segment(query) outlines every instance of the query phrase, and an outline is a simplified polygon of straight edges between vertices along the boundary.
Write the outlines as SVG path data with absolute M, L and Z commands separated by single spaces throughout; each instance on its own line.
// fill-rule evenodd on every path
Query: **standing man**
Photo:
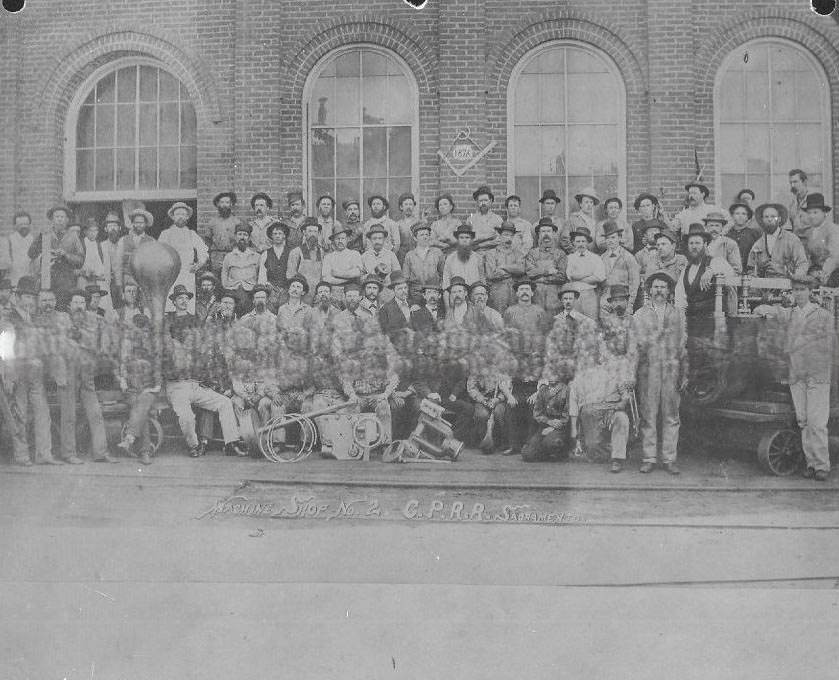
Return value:
M 358 200 L 354 199 L 347 199 L 342 204 L 345 214 L 344 228 L 347 232 L 347 248 L 361 253 L 365 247 L 365 237 L 363 232 L 364 226 L 361 222 L 360 217 L 360 204 Z M 333 235 L 337 232 L 333 231 Z
M 209 248 L 210 260 L 210 268 L 216 276 L 220 276 L 223 261 L 226 255 L 234 249 L 236 238 L 236 231 L 242 223 L 240 219 L 233 215 L 233 210 L 237 203 L 237 196 L 232 190 L 217 194 L 213 199 L 213 203 L 217 210 L 217 214 L 211 217 L 204 228 L 199 228 L 199 233 L 205 240 Z
M 266 233 L 271 245 L 258 256 L 256 283 L 270 287 L 269 308 L 274 313 L 287 299 L 287 289 L 288 279 L 293 273 L 290 265 L 291 257 L 291 249 L 287 242 L 287 235 L 290 229 L 289 225 L 281 222 L 275 222 L 268 226 Z M 294 250 L 299 250 L 300 246 Z
M 176 202 L 170 208 L 167 213 L 173 224 L 161 232 L 158 240 L 162 243 L 168 244 L 177 251 L 181 261 L 181 269 L 175 284 L 183 285 L 188 291 L 194 295 L 195 287 L 195 273 L 206 265 L 209 257 L 209 252 L 203 239 L 194 231 L 188 227 L 188 221 L 193 217 L 193 210 L 186 203 Z M 190 297 L 189 308 L 190 313 L 194 313 L 194 300 Z M 167 311 L 172 311 L 171 301 L 167 305 Z
M 762 235 L 752 246 L 747 263 L 747 273 L 760 277 L 780 277 L 787 278 L 796 277 L 801 278 L 807 274 L 809 262 L 800 238 L 783 228 L 789 218 L 785 206 L 770 203 L 759 205 L 755 212 L 756 221 L 763 231 Z
M 303 223 L 306 218 L 305 211 L 305 202 L 302 191 L 296 190 L 287 192 L 287 202 L 290 214 L 286 221 L 289 225 L 289 231 L 287 237 L 287 241 L 290 248 L 294 248 L 300 245 L 302 241 Z
M 643 248 L 648 245 L 646 238 L 648 227 L 655 225 L 660 229 L 665 229 L 668 225 L 658 199 L 655 195 L 645 192 L 636 197 L 633 205 L 640 218 L 632 223 L 632 244 L 627 246 L 632 252 L 637 254 Z
M 491 208 L 494 201 L 494 195 L 488 186 L 482 185 L 471 194 L 476 204 L 476 211 L 468 216 L 467 223 L 475 232 L 473 247 L 476 251 L 486 250 L 496 246 L 497 228 L 501 226 L 502 221 L 500 216 L 492 212 Z
M 377 277 L 381 280 L 384 286 L 389 286 L 391 274 L 397 272 L 401 273 L 401 268 L 394 251 L 385 248 L 388 236 L 388 232 L 383 224 L 377 223 L 372 225 L 366 234 L 371 246 L 361 255 L 363 270 L 365 275 Z M 388 293 L 382 302 L 386 302 L 391 298 Z
M 289 280 L 288 287 L 288 301 L 277 310 L 277 327 L 279 331 L 284 331 L 290 328 L 299 327 L 309 332 L 313 331 L 315 327 L 315 320 L 312 308 L 303 301 L 303 297 L 309 292 L 308 282 L 303 277 L 297 276 Z
M 579 209 L 571 214 L 561 234 L 561 237 L 567 237 L 571 243 L 571 249 L 567 252 L 572 252 L 576 250 L 573 246 L 573 238 L 572 233 L 583 227 L 590 234 L 594 234 L 596 227 L 596 219 L 594 213 L 594 208 L 600 203 L 600 199 L 592 187 L 587 187 L 575 195 L 575 199 L 578 203 Z M 593 239 L 590 239 L 587 246 L 589 250 L 594 250 Z
M 400 247 L 399 226 L 388 216 L 389 202 L 385 197 L 379 194 L 374 194 L 368 198 L 368 205 L 371 211 L 371 217 L 366 220 L 363 226 L 362 231 L 365 237 L 368 237 L 371 229 L 375 225 L 381 226 L 385 231 L 386 236 L 385 241 L 385 247 L 390 251 L 397 253 Z M 370 249 L 373 242 L 369 242 L 365 245 L 365 249 Z
M 222 263 L 221 274 L 221 282 L 222 288 L 234 294 L 237 300 L 238 316 L 250 310 L 251 304 L 250 295 L 257 283 L 261 255 L 249 246 L 252 229 L 249 224 L 239 224 L 236 228 L 235 237 L 236 241 L 234 249 L 225 255 Z
M 679 474 L 676 460 L 680 423 L 679 411 L 681 394 L 687 386 L 688 364 L 686 345 L 687 334 L 684 317 L 668 300 L 675 283 L 667 273 L 655 272 L 646 280 L 650 301 L 634 314 L 634 334 L 637 340 L 638 358 L 637 382 L 643 456 L 640 472 L 648 473 L 653 470 L 658 459 L 659 417 L 661 421 L 661 459 L 666 470 L 671 474 Z
M 118 277 L 120 266 L 118 259 L 119 240 L 123 234 L 122 222 L 118 214 L 114 212 L 108 212 L 105 219 L 105 238 L 101 243 L 104 258 L 109 262 L 109 270 L 106 274 L 107 284 L 103 287 L 110 292 L 110 299 L 114 309 L 119 309 L 123 303 L 120 291 L 120 284 Z
M 436 247 L 431 247 L 431 226 L 424 222 L 418 222 L 411 228 L 416 242 L 416 247 L 405 255 L 403 266 L 403 273 L 409 285 L 409 300 L 416 302 L 422 298 L 425 287 L 429 285 L 433 285 L 439 288 L 442 278 L 445 259 L 442 250 Z
M 535 304 L 543 308 L 549 316 L 553 316 L 560 308 L 559 299 L 559 289 L 567 280 L 567 257 L 564 251 L 556 245 L 556 235 L 559 229 L 549 217 L 542 217 L 536 227 L 536 233 L 538 246 L 530 250 L 525 257 L 525 272 L 535 288 L 534 297 Z
M 622 213 L 623 202 L 617 197 L 610 197 L 604 201 L 604 209 L 606 213 L 606 218 L 597 223 L 594 234 L 596 251 L 601 253 L 606 250 L 604 230 L 605 224 L 610 221 L 616 224 L 620 230 L 619 233 L 619 242 L 620 246 L 631 251 L 634 244 L 631 236 L 631 232 L 628 224 Z
M 431 224 L 431 245 L 441 249 L 445 255 L 449 253 L 457 246 L 457 240 L 453 234 L 462 222 L 453 215 L 455 207 L 454 198 L 448 193 L 444 193 L 435 199 L 435 209 L 440 217 Z
M 582 226 L 569 233 L 574 251 L 568 255 L 566 273 L 569 282 L 575 284 L 580 293 L 580 297 L 577 302 L 579 310 L 594 320 L 598 319 L 599 309 L 598 286 L 607 279 L 603 260 L 590 250 L 593 239 L 588 228 Z M 581 199 L 585 202 L 589 197 L 585 196 Z
M 687 266 L 687 259 L 684 255 L 675 252 L 676 241 L 676 237 L 673 231 L 669 229 L 664 230 L 656 236 L 656 256 L 653 261 L 653 265 L 649 272 L 660 271 L 665 271 L 670 275 L 673 280 L 678 281 Z M 643 302 L 643 292 L 641 292 L 641 297 Z M 636 308 L 641 305 L 635 304 Z
M 210 271 L 203 271 L 198 278 L 198 288 L 195 305 L 195 315 L 199 325 L 203 325 L 208 317 L 215 315 L 220 305 L 220 300 L 218 296 L 218 280 L 215 274 Z M 125 319 L 126 323 L 132 323 L 132 319 Z
M 316 204 L 317 214 L 315 220 L 318 226 L 319 240 L 320 247 L 325 249 L 329 247 L 331 234 L 337 229 L 341 228 L 341 224 L 335 217 L 335 209 L 336 205 L 335 200 L 331 195 L 327 194 L 319 197 Z M 306 238 L 306 231 L 309 221 L 305 220 L 302 225 L 303 233 L 303 242 Z
M 16 287 L 20 277 L 30 275 L 32 269 L 32 265 L 29 254 L 34 238 L 31 229 L 31 217 L 27 212 L 16 212 L 13 219 L 14 229 L 9 236 L 10 257 L 11 261 L 8 276 L 12 286 Z
M 324 236 L 321 231 L 322 223 L 314 219 L 304 220 L 304 234 L 303 242 L 288 255 L 288 277 L 299 275 L 305 277 L 312 291 L 317 283 L 321 281 L 323 268 L 323 260 L 327 250 L 331 249 L 331 235 L 342 229 L 340 222 L 334 221 L 334 228 L 330 231 L 329 236 Z M 326 248 L 321 244 L 324 238 L 330 243 L 330 248 Z
M 696 180 L 685 185 L 685 190 L 687 194 L 687 207 L 680 211 L 674 218 L 672 228 L 680 239 L 686 234 L 691 224 L 696 223 L 701 223 L 708 214 L 713 212 L 722 213 L 722 209 L 707 202 L 710 192 L 707 186 Z
M 444 263 L 442 284 L 444 289 L 448 289 L 454 276 L 463 278 L 467 286 L 485 278 L 484 271 L 484 260 L 482 254 L 473 251 L 473 244 L 475 233 L 471 227 L 464 224 L 455 229 L 454 236 L 457 242 L 456 250 L 447 256 Z
M 56 206 L 47 211 L 47 217 L 51 222 L 51 228 L 32 242 L 28 252 L 29 258 L 33 260 L 41 256 L 40 267 L 41 288 L 54 290 L 60 306 L 67 305 L 69 292 L 75 289 L 77 280 L 76 270 L 81 267 L 84 260 L 83 247 L 77 235 L 68 229 L 70 218 L 70 211 L 62 206 Z
M 723 233 L 727 223 L 725 215 L 720 212 L 711 212 L 703 219 L 705 229 L 710 236 L 710 241 L 707 247 L 707 251 L 711 257 L 718 257 L 727 261 L 735 273 L 739 275 L 743 273 L 742 261 L 737 243 Z
M 746 271 L 749 252 L 762 233 L 753 220 L 753 209 L 745 202 L 736 202 L 730 206 L 729 210 L 732 220 L 726 236 L 736 243 L 741 257 L 742 272 Z
M 811 301 L 811 291 L 818 286 L 818 282 L 810 276 L 792 278 L 792 289 L 795 305 L 792 310 L 787 330 L 786 349 L 789 356 L 789 372 L 790 390 L 801 435 L 806 466 L 802 476 L 824 482 L 829 475 L 830 463 L 827 428 L 830 408 L 830 390 L 832 359 L 834 355 L 834 336 L 833 321 L 829 312 Z
M 397 224 L 399 232 L 400 245 L 396 254 L 401 266 L 404 262 L 405 257 L 409 251 L 413 249 L 416 245 L 413 233 L 413 227 L 418 221 L 414 214 L 416 206 L 416 201 L 413 193 L 407 192 L 400 195 L 398 199 L 398 206 L 401 216 Z
M 566 235 L 564 221 L 557 212 L 561 200 L 553 189 L 545 189 L 539 201 L 540 205 L 540 217 L 549 219 L 553 224 L 557 225 L 558 232 L 553 237 L 555 247 L 559 247 L 563 252 L 567 253 L 571 251 L 570 240 Z M 534 234 L 535 238 L 534 246 L 539 244 L 538 234 Z M 534 225 L 534 231 L 539 230 Z
M 260 253 L 269 248 L 271 244 L 267 232 L 267 228 L 273 223 L 278 221 L 268 213 L 273 207 L 273 201 L 269 195 L 263 192 L 259 192 L 252 196 L 250 202 L 254 215 L 248 222 L 252 229 L 251 242 L 255 249 Z
M 812 193 L 807 196 L 806 206 L 809 222 L 812 229 L 807 244 L 807 253 L 812 265 L 820 270 L 819 277 L 822 282 L 826 283 L 835 269 L 839 266 L 839 227 L 826 217 L 831 210 L 831 206 L 825 204 L 824 196 L 820 193 Z
M 99 239 L 99 228 L 94 219 L 86 224 L 82 241 L 84 260 L 78 272 L 78 287 L 83 289 L 90 285 L 97 286 L 106 291 L 110 292 L 110 260 Z
M 131 227 L 129 233 L 121 237 L 117 245 L 117 261 L 116 280 L 121 296 L 127 280 L 132 279 L 131 270 L 131 259 L 135 250 L 145 242 L 150 242 L 155 240 L 145 232 L 154 224 L 154 217 L 147 211 L 139 208 L 130 212 L 128 216 Z
M 521 217 L 521 198 L 516 195 L 509 195 L 505 201 L 505 207 L 507 214 L 507 220 L 515 225 L 516 231 L 513 241 L 513 245 L 519 249 L 524 254 L 528 253 L 534 244 L 534 229 L 531 223 Z
M 360 252 L 356 250 L 351 250 L 347 247 L 348 239 L 353 232 L 346 226 L 332 234 L 332 251 L 324 255 L 322 270 L 322 279 L 332 285 L 332 291 L 333 299 L 339 302 L 343 301 L 344 295 L 343 285 L 352 282 L 357 283 L 362 275 L 363 265 Z
M 378 311 L 379 322 L 381 329 L 393 342 L 400 331 L 411 327 L 411 311 L 408 299 L 408 284 L 401 273 L 397 271 L 390 276 L 388 286 L 391 290 L 392 299 L 382 304 Z
M 640 267 L 635 258 L 621 243 L 620 238 L 624 231 L 614 222 L 608 221 L 603 224 L 602 229 L 605 251 L 601 257 L 605 271 L 605 279 L 602 285 L 600 304 L 602 310 L 609 305 L 608 292 L 616 286 L 622 286 L 627 288 L 629 292 L 629 308 L 634 309 L 635 299 L 640 287 Z
M 802 240 L 802 245 L 806 245 L 806 241 L 809 234 L 809 224 L 808 224 L 806 203 L 808 194 L 808 176 L 802 169 L 793 169 L 788 172 L 790 188 L 792 195 L 792 199 L 789 206 L 789 221 L 790 226 L 784 228 L 793 230 L 791 231 Z M 783 229 L 785 225 L 781 225 Z
M 522 277 L 525 273 L 525 254 L 513 245 L 516 234 L 516 227 L 511 221 L 505 221 L 497 228 L 499 242 L 497 247 L 486 252 L 484 261 L 486 276 L 489 283 L 490 303 L 491 307 L 501 313 L 513 302 L 512 284 L 515 279 Z
M 664 224 L 655 219 L 644 225 L 645 230 L 642 236 L 642 241 L 644 245 L 635 254 L 635 258 L 639 265 L 641 281 L 645 282 L 647 277 L 659 269 L 658 265 L 659 257 L 657 249 L 658 237 L 664 231 L 669 231 L 677 242 L 679 237 L 671 230 L 665 229 Z

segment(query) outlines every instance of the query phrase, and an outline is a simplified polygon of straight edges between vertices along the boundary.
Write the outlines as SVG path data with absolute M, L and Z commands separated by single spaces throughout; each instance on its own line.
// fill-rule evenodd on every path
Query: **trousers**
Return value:
M 157 395 L 149 392 L 134 392 L 129 395 L 130 408 L 129 417 L 126 429 L 126 433 L 132 435 L 136 438 L 140 451 L 150 452 L 152 447 L 150 439 L 149 420 L 149 416 L 150 410 L 155 401 Z
M 218 414 L 224 440 L 226 444 L 236 441 L 240 438 L 240 434 L 231 399 L 213 390 L 201 386 L 197 380 L 180 380 L 167 383 L 167 395 L 173 409 L 177 415 L 180 427 L 189 448 L 199 445 L 196 430 L 196 420 L 192 407 L 195 406 Z
M 17 368 L 18 378 L 15 383 L 14 397 L 21 421 L 11 424 L 13 446 L 15 461 L 29 460 L 27 429 L 30 405 L 32 410 L 35 449 L 34 454 L 35 462 L 41 462 L 52 458 L 51 441 L 51 420 L 44 386 L 43 373 L 39 362 L 27 361 Z
M 533 462 L 545 460 L 551 457 L 565 458 L 568 454 L 568 433 L 567 428 L 558 429 L 548 428 L 541 428 L 528 439 L 522 450 L 522 460 L 525 462 Z M 550 430 L 545 435 L 542 431 L 546 429 Z
M 612 408 L 600 408 L 588 405 L 582 407 L 580 411 L 581 428 L 586 449 L 590 456 L 596 460 L 616 459 L 625 461 L 629 434 L 629 417 L 623 410 Z
M 68 364 L 67 384 L 58 388 L 61 415 L 60 420 L 61 458 L 69 458 L 77 455 L 76 429 L 77 403 L 81 403 L 89 426 L 91 441 L 91 454 L 94 459 L 107 456 L 107 442 L 103 415 L 95 390 L 92 372 L 83 366 Z
M 802 444 L 807 466 L 817 470 L 830 471 L 830 466 L 828 443 L 828 430 L 830 383 L 824 382 L 816 382 L 810 379 L 789 384 L 798 424 L 801 429 Z

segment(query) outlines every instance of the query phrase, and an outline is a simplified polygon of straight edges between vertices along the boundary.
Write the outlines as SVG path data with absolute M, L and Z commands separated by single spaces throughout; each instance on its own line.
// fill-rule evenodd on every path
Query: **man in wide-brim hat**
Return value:
M 710 192 L 707 186 L 700 181 L 690 181 L 684 185 L 687 193 L 687 206 L 674 216 L 672 227 L 680 237 L 684 236 L 691 223 L 701 223 L 708 214 L 713 212 L 724 213 L 723 209 L 718 206 L 708 202 Z
M 577 309 L 596 321 L 599 311 L 597 290 L 606 278 L 606 273 L 603 260 L 590 250 L 593 240 L 589 228 L 581 225 L 570 232 L 571 244 L 574 250 L 568 255 L 566 273 L 569 282 L 573 282 L 577 284 L 580 290 L 580 296 Z
M 401 244 L 399 227 L 395 221 L 390 218 L 388 213 L 389 207 L 389 202 L 387 198 L 380 193 L 375 193 L 370 195 L 367 201 L 371 216 L 365 221 L 362 227 L 362 233 L 366 239 L 371 228 L 375 225 L 381 226 L 386 231 L 385 248 L 394 252 L 398 252 Z M 372 247 L 371 243 L 367 240 L 362 247 L 366 249 Z
M 625 248 L 621 244 L 620 238 L 624 230 L 616 223 L 608 219 L 602 226 L 603 231 L 605 252 L 600 256 L 605 270 L 605 279 L 601 286 L 601 308 L 609 308 L 609 302 L 605 293 L 615 286 L 625 286 L 631 291 L 630 298 L 630 310 L 634 305 L 634 301 L 640 287 L 640 266 L 635 257 Z
M 573 240 L 572 232 L 576 232 L 583 228 L 587 229 L 590 239 L 588 246 L 589 250 L 595 250 L 592 235 L 595 231 L 597 222 L 593 208 L 600 202 L 599 198 L 593 188 L 589 187 L 578 192 L 575 196 L 579 208 L 570 215 L 560 234 L 560 245 L 568 254 L 574 251 L 571 241 Z
M 41 284 L 42 288 L 51 288 L 55 293 L 60 307 L 67 303 L 67 293 L 77 285 L 76 270 L 80 268 L 84 261 L 84 249 L 79 235 L 69 228 L 72 213 L 65 206 L 55 206 L 46 213 L 51 222 L 51 228 L 44 231 L 33 239 L 27 253 L 30 260 L 39 259 Z
M 237 201 L 237 197 L 234 191 L 225 191 L 216 195 L 213 199 L 213 203 L 217 210 L 217 214 L 210 217 L 205 225 L 199 225 L 198 232 L 206 240 L 210 253 L 210 267 L 216 274 L 220 274 L 222 263 L 226 254 L 234 249 L 236 228 L 242 221 L 232 213 Z
M 184 285 L 190 292 L 194 293 L 195 287 L 195 273 L 205 267 L 209 259 L 209 250 L 203 239 L 194 231 L 187 226 L 187 222 L 193 215 L 193 209 L 184 202 L 177 202 L 170 207 L 167 214 L 174 221 L 171 226 L 161 232 L 158 240 L 162 243 L 169 245 L 177 251 L 181 262 L 181 268 L 175 283 Z M 190 299 L 189 308 L 190 314 L 194 314 L 194 302 Z M 167 304 L 167 312 L 172 310 L 171 304 Z
M 535 227 L 536 244 L 524 257 L 525 274 L 533 281 L 533 303 L 543 308 L 550 317 L 558 312 L 560 307 L 558 290 L 560 286 L 566 282 L 567 257 L 564 251 L 556 245 L 558 228 L 551 217 L 543 216 Z
M 721 212 L 712 211 L 703 220 L 704 227 L 710 236 L 710 241 L 707 247 L 708 254 L 715 258 L 719 257 L 728 262 L 735 274 L 739 275 L 743 273 L 743 267 L 742 260 L 737 243 L 725 234 L 728 221 L 726 215 Z
M 809 260 L 800 239 L 784 227 L 788 219 L 788 210 L 780 203 L 764 203 L 755 209 L 755 220 L 762 230 L 762 234 L 755 242 L 751 248 L 747 262 L 747 273 L 761 277 L 780 277 L 805 276 L 809 268 Z
M 813 265 L 821 270 L 818 276 L 822 282 L 827 282 L 830 276 L 839 266 L 839 226 L 829 219 L 828 215 L 831 211 L 831 206 L 826 204 L 822 193 L 809 193 L 806 198 L 804 207 L 807 213 L 810 227 L 810 233 L 805 245 L 805 249 Z
M 490 307 L 501 314 L 513 301 L 512 289 L 511 285 L 514 280 L 524 275 L 525 271 L 525 254 L 513 245 L 517 230 L 516 225 L 509 221 L 505 221 L 497 228 L 498 238 L 498 245 L 493 249 L 486 252 L 484 256 L 484 264 Z
M 472 245 L 474 240 L 475 234 L 474 230 L 466 224 L 462 224 L 454 231 L 454 236 L 457 242 L 456 250 L 448 255 L 444 263 L 442 281 L 444 289 L 448 288 L 449 284 L 453 277 L 462 277 L 468 286 L 479 280 L 485 279 L 484 264 L 484 259 L 481 254 L 474 252 Z

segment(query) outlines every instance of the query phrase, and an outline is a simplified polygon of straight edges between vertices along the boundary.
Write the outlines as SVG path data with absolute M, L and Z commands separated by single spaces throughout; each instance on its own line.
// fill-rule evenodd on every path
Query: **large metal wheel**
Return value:
M 796 473 L 800 468 L 804 460 L 800 433 L 792 429 L 772 430 L 764 435 L 758 445 L 758 459 L 763 467 L 773 474 L 779 476 L 788 476 Z

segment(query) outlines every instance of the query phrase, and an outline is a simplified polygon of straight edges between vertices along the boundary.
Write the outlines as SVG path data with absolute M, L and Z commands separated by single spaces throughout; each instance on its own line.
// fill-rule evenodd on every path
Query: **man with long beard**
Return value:
M 363 252 L 365 245 L 365 237 L 362 224 L 360 218 L 360 202 L 354 198 L 343 201 L 342 206 L 345 213 L 344 230 L 347 232 L 346 247 L 359 253 Z M 333 240 L 336 230 L 330 240 Z
M 755 220 L 762 230 L 760 238 L 753 244 L 748 257 L 746 272 L 757 277 L 771 277 L 800 278 L 806 276 L 809 265 L 805 249 L 800 239 L 785 228 L 788 218 L 787 208 L 779 204 L 770 203 L 760 205 L 755 211 Z
M 536 227 L 538 245 L 527 253 L 524 260 L 526 274 L 530 279 L 535 287 L 535 297 L 534 302 L 541 307 L 550 315 L 554 314 L 560 309 L 559 298 L 559 289 L 566 281 L 567 257 L 564 251 L 556 245 L 556 235 L 558 228 L 549 217 L 542 217 Z
M 520 278 L 525 272 L 525 254 L 512 244 L 516 234 L 516 227 L 512 222 L 506 221 L 498 228 L 499 240 L 497 247 L 487 252 L 485 256 L 485 266 L 487 279 L 490 283 L 490 304 L 493 309 L 501 313 L 513 302 L 512 283 L 516 278 Z
M 252 296 L 253 308 L 239 319 L 242 325 L 250 328 L 261 335 L 266 334 L 275 329 L 276 325 L 277 317 L 270 309 L 268 304 L 269 296 L 271 291 L 270 287 L 259 284 L 253 289 Z
M 315 286 L 322 278 L 324 257 L 331 248 L 325 249 L 322 243 L 321 223 L 313 218 L 309 218 L 304 223 L 303 242 L 288 255 L 287 277 L 301 275 L 308 281 L 311 291 Z M 339 222 L 335 221 L 335 229 L 330 231 L 328 239 L 330 243 L 332 234 L 343 230 Z M 307 296 L 305 299 L 307 303 L 312 301 Z
M 468 286 L 480 280 L 485 280 L 484 258 L 481 254 L 473 251 L 472 245 L 476 234 L 471 227 L 464 224 L 455 229 L 454 235 L 457 241 L 456 250 L 448 255 L 444 264 L 442 285 L 444 289 L 448 289 L 454 277 L 461 277 Z
M 127 280 L 131 279 L 131 259 L 135 250 L 144 243 L 154 241 L 153 237 L 145 232 L 154 225 L 154 218 L 148 211 L 137 208 L 128 214 L 130 228 L 129 232 L 120 238 L 117 246 L 116 267 L 117 265 L 116 281 L 121 295 Z
M 683 314 L 668 301 L 674 282 L 666 272 L 656 272 L 647 279 L 649 302 L 635 313 L 633 327 L 638 349 L 637 388 L 643 455 L 643 461 L 639 472 L 650 473 L 657 463 L 659 434 L 661 438 L 661 458 L 665 469 L 671 474 L 679 474 L 676 460 L 680 423 L 679 410 L 681 393 L 686 389 L 688 377 L 687 336 Z M 661 432 L 659 432 L 659 417 L 661 421 Z
M 236 232 L 241 223 L 240 219 L 233 215 L 233 209 L 237 203 L 237 195 L 231 191 L 218 193 L 213 199 L 213 203 L 217 210 L 217 215 L 212 216 L 204 227 L 199 229 L 199 234 L 206 240 L 210 254 L 210 269 L 219 277 L 225 255 L 235 248 Z
M 270 211 L 273 207 L 273 201 L 269 195 L 263 192 L 259 192 L 252 196 L 250 202 L 254 215 L 248 222 L 252 229 L 251 242 L 254 248 L 260 253 L 270 248 L 271 242 L 267 234 L 267 228 L 278 220 L 270 215 Z
M 400 218 L 397 222 L 400 238 L 400 244 L 396 254 L 400 265 L 403 265 L 407 253 L 415 247 L 416 243 L 413 232 L 413 228 L 418 222 L 423 223 L 414 216 L 414 211 L 416 207 L 416 201 L 414 196 L 411 192 L 407 192 L 400 195 L 397 202 L 397 206 L 400 212 Z
M 214 273 L 206 271 L 200 274 L 198 278 L 198 289 L 196 297 L 195 310 L 195 315 L 199 324 L 203 324 L 209 316 L 213 315 L 217 311 L 220 301 L 217 294 L 218 280 Z
M 401 244 L 400 241 L 399 228 L 396 222 L 388 216 L 389 202 L 385 197 L 379 194 L 374 194 L 368 198 L 368 205 L 371 211 L 371 217 L 366 220 L 363 226 L 362 231 L 365 237 L 369 236 L 371 228 L 375 225 L 380 225 L 384 228 L 386 235 L 385 245 L 386 249 L 394 252 L 394 255 L 399 249 Z M 365 249 L 372 249 L 372 243 L 367 243 Z
M 490 290 L 489 285 L 481 281 L 473 283 L 470 289 L 470 298 L 477 323 L 475 330 L 480 333 L 490 333 L 502 331 L 504 328 L 503 318 L 501 313 L 487 304 L 489 299 Z
M 237 311 L 239 315 L 249 310 L 251 304 L 250 295 L 256 285 L 261 257 L 256 251 L 249 246 L 251 231 L 250 225 L 240 224 L 236 229 L 235 237 L 236 241 L 235 248 L 224 256 L 221 272 L 221 287 L 237 296 Z
M 331 244 L 330 237 L 334 231 L 341 228 L 341 224 L 335 217 L 335 199 L 331 196 L 327 194 L 319 197 L 316 203 L 317 214 L 315 220 L 318 226 L 319 240 L 320 247 L 328 250 Z M 307 241 L 307 228 L 310 223 L 307 221 L 301 224 L 303 232 L 302 242 Z
M 476 211 L 468 216 L 467 223 L 475 232 L 473 246 L 474 250 L 485 250 L 494 248 L 497 242 L 497 230 L 502 224 L 502 218 L 491 210 L 494 199 L 494 195 L 488 186 L 481 186 L 473 192 L 473 199 L 476 204 Z
M 331 292 L 331 285 L 324 281 L 319 281 L 313 286 L 314 291 L 313 308 L 314 316 L 318 323 L 318 327 L 327 334 L 331 334 L 334 326 L 336 316 L 339 314 L 339 310 L 333 303 Z
M 118 280 L 119 264 L 117 260 L 120 238 L 123 234 L 122 222 L 116 212 L 108 212 L 105 219 L 105 239 L 100 243 L 103 253 L 103 258 L 109 262 L 109 270 L 106 274 L 108 283 L 105 287 L 110 293 L 110 300 L 114 309 L 119 309 L 122 305 L 122 300 L 119 288 L 120 282 Z
M 61 205 L 50 209 L 47 213 L 47 218 L 52 222 L 51 229 L 41 233 L 39 238 L 34 239 L 28 251 L 29 258 L 33 260 L 41 256 L 40 269 L 41 287 L 54 290 L 61 306 L 67 304 L 67 293 L 75 288 L 77 283 L 76 269 L 82 266 L 84 258 L 84 251 L 80 240 L 76 233 L 68 229 L 71 216 L 69 210 Z
M 295 190 L 287 193 L 287 200 L 289 211 L 287 222 L 290 228 L 287 236 L 287 240 L 291 249 L 299 246 L 302 241 L 303 223 L 306 218 L 305 213 L 305 202 L 302 192 Z

